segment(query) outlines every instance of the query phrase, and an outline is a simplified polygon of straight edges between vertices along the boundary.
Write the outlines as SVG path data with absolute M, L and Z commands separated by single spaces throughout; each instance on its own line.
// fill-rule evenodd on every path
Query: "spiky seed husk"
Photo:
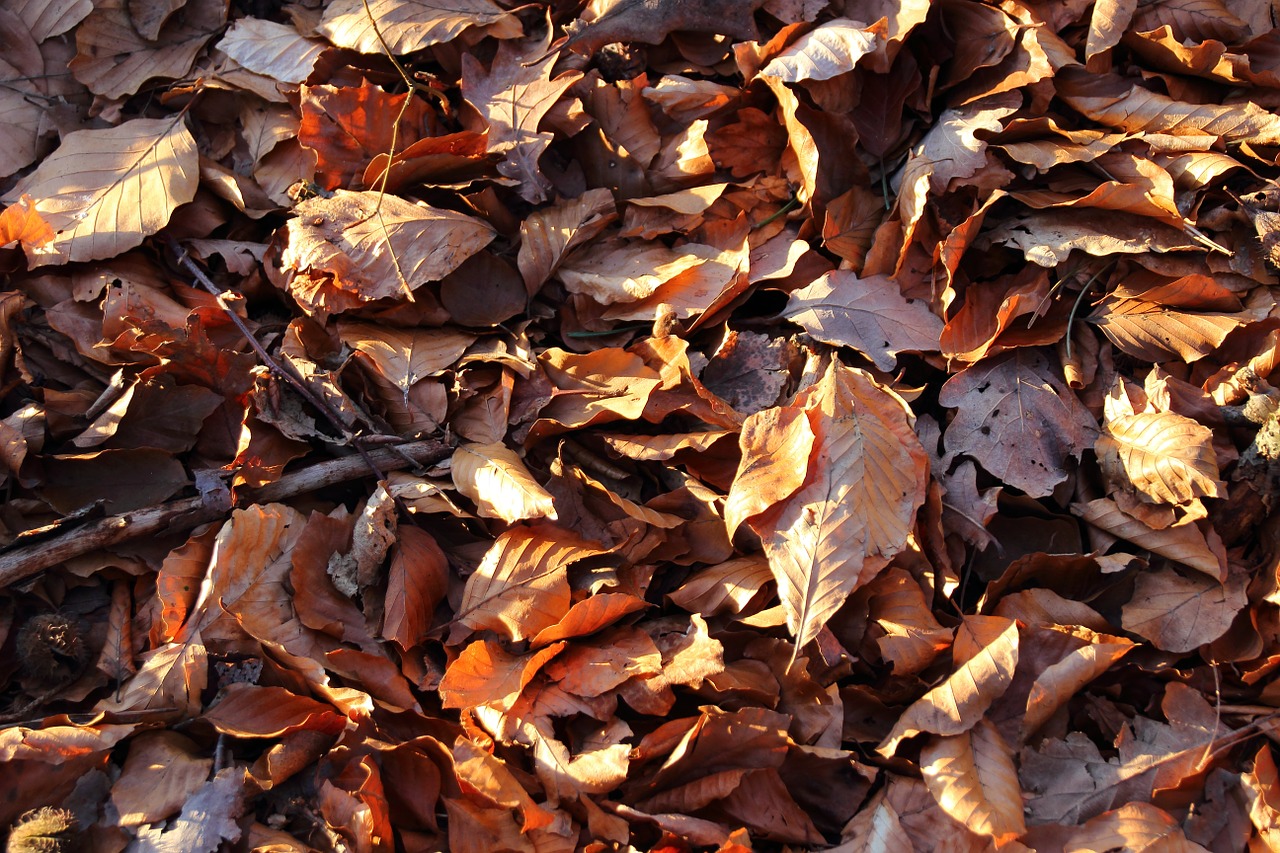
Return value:
M 80 837 L 78 824 L 73 814 L 68 810 L 47 806 L 26 813 L 12 826 L 5 853 L 70 853 L 80 849 Z

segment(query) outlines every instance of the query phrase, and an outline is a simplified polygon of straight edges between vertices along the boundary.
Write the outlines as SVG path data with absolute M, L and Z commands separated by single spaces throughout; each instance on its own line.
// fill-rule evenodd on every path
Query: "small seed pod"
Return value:
M 89 652 L 85 645 L 79 624 L 73 619 L 58 613 L 48 613 L 31 617 L 18 632 L 17 645 L 20 665 L 24 673 L 44 685 L 51 686 L 67 683 L 80 675 L 89 660 Z
M 53 807 L 44 807 L 26 813 L 12 826 L 5 853 L 70 853 L 81 849 L 81 840 L 77 822 L 71 811 Z

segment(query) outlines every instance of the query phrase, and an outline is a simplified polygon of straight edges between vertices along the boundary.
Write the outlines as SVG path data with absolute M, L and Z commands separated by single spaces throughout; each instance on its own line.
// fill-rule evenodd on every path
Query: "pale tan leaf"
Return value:
M 1187 417 L 1171 412 L 1149 412 L 1109 419 L 1095 446 L 1101 466 L 1113 483 L 1121 483 L 1135 489 L 1149 502 L 1178 504 L 1202 497 L 1219 497 L 1225 494 L 1225 487 L 1220 480 L 1216 456 L 1212 445 L 1213 431 Z
M 460 492 L 474 502 L 481 517 L 501 519 L 508 522 L 545 517 L 555 520 L 556 512 L 552 496 L 533 477 L 518 454 L 502 444 L 465 444 L 459 446 L 452 457 L 451 470 L 453 481 Z
M 829 853 L 914 853 L 915 848 L 902 826 L 896 811 L 881 791 L 869 803 L 865 804 L 841 831 L 843 843 L 831 849 Z
M 1100 0 L 1094 4 L 1090 20 L 1085 52 L 1086 60 L 1103 53 L 1118 44 L 1127 29 L 1137 5 L 1137 0 Z
M 12 175 L 32 162 L 37 156 L 40 137 L 46 130 L 47 109 L 42 105 L 48 94 L 48 87 L 44 78 L 45 64 L 38 45 L 38 37 L 29 27 L 29 23 L 13 10 L 4 7 L 0 12 L 0 36 L 4 41 L 4 55 L 0 57 L 0 175 Z
M 306 80 L 324 48 L 322 43 L 306 39 L 293 27 L 258 18 L 241 18 L 235 22 L 218 43 L 216 47 L 245 68 L 255 73 L 265 75 L 287 84 L 301 84 Z
M 1208 853 L 1205 847 L 1187 840 L 1179 823 L 1168 812 L 1149 803 L 1135 802 L 1093 818 L 1072 835 L 1063 848 L 1066 853 L 1086 853 L 1090 851 L 1109 850 L 1157 851 L 1161 853 Z
M 902 740 L 922 732 L 947 736 L 961 734 L 977 723 L 994 701 L 1002 695 L 1012 681 L 1019 655 L 1019 636 L 1016 621 L 999 617 L 971 617 L 966 617 L 966 622 L 983 622 L 980 628 L 984 635 L 995 635 L 991 641 L 977 650 L 943 682 L 909 706 L 877 751 L 886 756 L 893 755 Z M 993 629 L 1001 624 L 1005 626 L 996 634 Z
M 1253 145 L 1280 145 L 1280 117 L 1263 109 L 1249 100 L 1227 105 L 1186 103 L 1149 90 L 1113 74 L 1093 74 L 1080 67 L 1068 67 L 1060 70 L 1054 81 L 1058 94 L 1070 106 L 1086 116 L 1104 124 L 1129 132 L 1155 132 L 1182 135 L 1211 134 L 1225 143 L 1246 141 Z
M 605 188 L 590 189 L 575 199 L 566 199 L 533 212 L 520 223 L 521 241 L 517 259 L 517 263 L 529 294 L 536 293 L 555 272 L 563 261 L 574 249 L 595 237 L 617 216 L 612 193 Z
M 514 527 L 499 536 L 475 571 L 468 578 L 456 619 L 455 634 L 462 628 L 493 630 L 513 640 L 531 639 L 540 631 L 558 623 L 568 611 L 571 600 L 566 568 L 573 562 L 606 552 L 606 548 L 582 539 L 568 531 L 548 525 Z
M 862 23 L 845 18 L 836 18 L 820 25 L 802 36 L 766 64 L 760 71 L 759 75 L 776 77 L 785 82 L 794 83 L 806 80 L 827 80 L 853 70 L 859 59 L 875 50 L 883 34 L 883 28 L 867 27 Z
M 366 358 L 386 381 L 405 393 L 419 381 L 438 374 L 455 363 L 475 340 L 477 336 L 452 329 L 401 328 L 369 323 L 343 321 L 338 323 L 337 330 L 342 341 Z
M 459 738 L 453 747 L 454 766 L 460 781 L 464 781 L 480 795 L 497 805 L 512 809 L 520 809 L 525 829 L 547 826 L 554 820 L 553 815 L 534 802 L 503 761 L 465 738 Z
M 635 302 L 650 296 L 664 283 L 701 265 L 713 261 L 720 254 L 714 247 L 697 244 L 687 244 L 673 250 L 658 242 L 600 241 L 574 254 L 559 267 L 556 276 L 570 293 L 583 294 L 604 305 Z
M 1241 787 L 1248 801 L 1249 817 L 1260 838 L 1271 850 L 1280 847 L 1280 776 L 1270 745 L 1263 743 L 1254 756 L 1252 769 L 1241 775 Z
M 144 732 L 132 740 L 120 776 L 112 786 L 111 800 L 119 814 L 120 826 L 131 827 L 162 821 L 177 813 L 187 799 L 206 782 L 213 765 L 213 757 L 201 757 L 197 745 L 187 737 L 172 731 Z
M 834 271 L 826 273 L 806 286 L 791 292 L 788 303 L 781 315 L 801 326 L 816 339 L 829 344 L 852 347 L 864 354 L 882 371 L 894 370 L 899 352 L 937 352 L 943 327 L 943 321 L 931 311 L 925 300 L 905 299 L 890 276 L 859 277 L 851 271 Z
M 35 210 L 57 232 L 52 242 L 26 248 L 31 266 L 111 258 L 135 246 L 165 226 L 176 208 L 194 198 L 198 183 L 198 158 L 195 141 L 179 116 L 167 119 L 134 119 L 116 127 L 67 133 L 58 149 L 48 156 L 5 197 L 15 199 L 25 194 L 36 200 Z
M 677 589 L 667 594 L 669 599 L 687 611 L 697 612 L 706 617 L 728 613 L 740 613 L 772 578 L 767 561 L 761 554 L 732 559 L 717 565 L 699 569 Z
M 1188 578 L 1169 569 L 1143 572 L 1137 578 L 1132 598 L 1123 606 L 1121 623 L 1125 629 L 1149 640 L 1157 647 L 1166 651 L 1184 653 L 1216 640 L 1229 629 L 1236 616 L 1247 604 L 1243 581 L 1237 576 L 1229 577 L 1225 584 L 1200 574 Z
M 1072 250 L 1081 250 L 1093 255 L 1102 256 L 1121 253 L 1142 254 L 1148 252 L 1162 253 L 1201 249 L 1195 240 L 1178 228 L 1146 218 L 1127 216 L 1119 212 L 1099 211 L 1084 217 L 1071 210 L 1046 210 L 1008 219 L 983 236 L 992 243 L 1012 245 L 1022 250 L 1028 260 L 1042 267 L 1053 267 L 1066 260 Z
M 495 232 L 485 222 L 456 212 L 417 205 L 393 195 L 336 190 L 330 198 L 318 197 L 300 202 L 286 228 L 288 241 L 281 255 L 281 266 L 291 274 L 290 291 L 304 306 L 321 310 L 332 304 L 339 311 L 378 299 L 401 295 L 428 282 L 440 280 L 491 241 Z
M 144 654 L 140 660 L 137 672 L 116 692 L 100 702 L 97 707 L 108 712 L 122 712 L 151 710 L 175 712 L 193 717 L 199 715 L 203 701 L 202 694 L 208 683 L 208 660 L 206 650 L 197 635 L 188 642 L 169 643 Z
M 84 19 L 94 9 L 91 0 L 11 0 L 5 5 L 24 22 L 37 42 L 43 42 L 52 37 L 67 32 Z
M 1193 524 L 1184 524 L 1157 530 L 1123 513 L 1113 500 L 1103 498 L 1084 504 L 1073 504 L 1071 510 L 1084 520 L 1117 537 L 1204 573 L 1218 580 L 1226 579 L 1226 568 L 1219 556 L 1210 548 L 1203 533 Z
M 370 0 L 367 12 L 363 0 L 337 0 L 327 6 L 318 31 L 336 46 L 368 54 L 379 54 L 384 52 L 378 30 L 394 54 L 403 55 L 437 44 L 450 42 L 468 28 L 500 24 L 517 28 L 507 35 L 519 35 L 519 25 L 511 14 L 489 0 Z
M 532 743 L 534 769 L 549 794 L 558 799 L 572 799 L 583 794 L 605 794 L 615 789 L 626 779 L 629 763 L 630 745 L 619 741 L 632 734 L 625 722 L 615 718 L 603 731 L 586 740 L 576 754 L 571 754 L 569 749 L 555 737 L 548 720 L 521 726 L 521 736 Z
M 794 655 L 812 639 L 853 590 L 871 580 L 905 545 L 917 510 L 923 502 L 927 481 L 927 458 L 909 423 L 904 401 L 859 370 L 847 368 L 835 359 L 818 385 L 797 401 L 813 435 L 806 472 L 798 489 L 791 488 L 801 456 L 765 455 L 768 451 L 746 445 L 738 477 L 778 478 L 784 485 L 775 492 L 785 495 L 761 514 L 746 519 L 761 539 L 787 613 L 788 627 L 796 639 Z
M 69 65 L 71 72 L 95 94 L 113 98 L 135 93 L 148 80 L 154 78 L 177 79 L 187 75 L 201 49 L 225 24 L 228 5 L 220 0 L 191 0 L 184 7 L 184 15 L 171 15 L 151 41 L 135 28 L 127 0 L 102 0 L 76 30 L 77 55 Z
M 188 798 L 179 817 L 164 829 L 151 825 L 139 830 L 137 840 L 129 846 L 138 853 L 214 853 L 225 841 L 233 842 L 239 839 L 242 831 L 237 821 L 243 812 L 247 795 L 247 770 L 243 767 L 235 766 L 220 769 L 213 779 L 205 783 Z
M 1022 808 L 1021 787 L 1011 751 L 995 727 L 988 720 L 980 720 L 973 728 L 961 734 L 931 738 L 921 749 L 920 768 L 926 785 L 942 809 L 973 832 L 992 838 L 998 847 L 1027 831 Z

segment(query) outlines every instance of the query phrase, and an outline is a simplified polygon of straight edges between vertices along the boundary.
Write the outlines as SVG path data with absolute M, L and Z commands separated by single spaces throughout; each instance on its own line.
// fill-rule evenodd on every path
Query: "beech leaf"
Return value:
M 47 243 L 24 246 L 31 266 L 111 258 L 136 246 L 166 225 L 176 208 L 194 198 L 199 178 L 196 143 L 180 117 L 167 119 L 135 119 L 113 128 L 75 131 L 64 136 L 62 144 L 12 190 L 6 199 L 28 195 L 35 199 L 34 210 L 56 233 Z

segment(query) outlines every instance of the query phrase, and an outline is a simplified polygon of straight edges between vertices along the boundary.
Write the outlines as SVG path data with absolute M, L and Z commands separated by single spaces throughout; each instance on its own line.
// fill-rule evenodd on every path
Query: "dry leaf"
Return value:
M 38 246 L 25 246 L 31 266 L 110 258 L 136 246 L 166 225 L 176 208 L 194 198 L 198 181 L 196 143 L 180 117 L 167 119 L 136 119 L 113 128 L 76 131 L 65 135 L 61 145 L 7 195 L 6 199 L 28 195 L 35 199 L 34 211 L 56 231 L 53 239 Z

